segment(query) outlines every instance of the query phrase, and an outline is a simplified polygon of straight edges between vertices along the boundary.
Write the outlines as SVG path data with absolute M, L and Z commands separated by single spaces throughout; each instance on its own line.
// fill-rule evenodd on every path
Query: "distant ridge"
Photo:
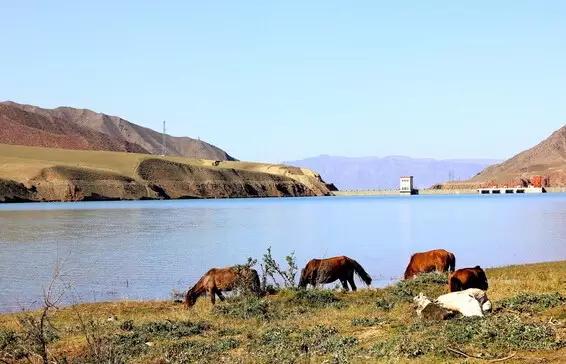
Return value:
M 415 185 L 419 188 L 425 188 L 446 181 L 451 175 L 454 180 L 465 180 L 475 175 L 489 165 L 499 162 L 498 160 L 484 159 L 466 159 L 438 160 L 427 158 L 414 158 L 403 156 L 371 157 L 348 157 L 321 155 L 321 156 L 300 160 L 285 162 L 289 164 L 316 170 L 326 181 L 332 181 L 340 190 L 389 189 L 399 188 L 399 177 L 403 175 L 413 175 L 415 179 Z
M 8 144 L 84 150 L 98 150 L 131 152 L 161 155 L 162 149 L 162 134 L 151 129 L 143 127 L 116 116 L 112 116 L 85 109 L 79 109 L 68 107 L 60 107 L 53 109 L 48 109 L 8 101 L 0 103 L 0 143 Z M 177 137 L 166 135 L 166 141 L 168 155 L 200 159 L 221 160 L 236 160 L 227 153 L 218 147 L 202 141 L 187 137 Z
M 566 186 L 566 125 L 564 125 L 545 140 L 532 148 L 522 152 L 507 160 L 502 163 L 487 168 L 476 176 L 465 182 L 472 185 L 485 185 L 504 186 L 527 185 L 534 176 L 542 176 L 546 178 L 549 187 L 562 187 Z

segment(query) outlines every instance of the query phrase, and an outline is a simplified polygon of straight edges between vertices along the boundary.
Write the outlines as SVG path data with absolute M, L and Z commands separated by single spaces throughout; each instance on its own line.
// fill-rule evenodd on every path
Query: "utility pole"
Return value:
M 166 121 L 163 121 L 163 125 L 162 142 L 162 156 L 166 156 L 167 152 L 166 145 Z

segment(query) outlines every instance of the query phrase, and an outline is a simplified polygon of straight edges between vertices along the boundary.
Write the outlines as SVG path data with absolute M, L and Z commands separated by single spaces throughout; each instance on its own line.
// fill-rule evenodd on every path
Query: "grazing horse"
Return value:
M 257 271 L 249 268 L 232 267 L 226 268 L 211 268 L 192 288 L 188 290 L 185 296 L 185 304 L 188 309 L 195 304 L 197 299 L 203 294 L 208 293 L 212 303 L 214 305 L 216 301 L 215 296 L 217 295 L 222 302 L 225 299 L 221 291 L 230 291 L 237 288 L 242 288 L 247 289 L 258 295 L 261 293 L 259 277 Z
M 435 271 L 442 272 L 451 271 L 453 272 L 455 268 L 455 264 L 456 260 L 454 254 L 443 249 L 438 249 L 425 252 L 416 253 L 412 255 L 409 263 L 404 274 L 404 278 L 407 279 L 412 278 L 418 274 Z
M 353 259 L 345 256 L 323 259 L 313 259 L 309 261 L 301 272 L 299 287 L 306 288 L 309 283 L 314 287 L 318 284 L 331 283 L 339 279 L 344 289 L 348 290 L 348 282 L 354 292 L 357 288 L 353 277 L 355 272 L 369 287 L 372 280 L 360 264 Z
M 488 288 L 488 283 L 486 275 L 483 269 L 479 266 L 475 266 L 474 268 L 467 268 L 459 269 L 449 275 L 449 284 L 450 292 L 460 291 L 465 290 L 469 288 L 477 288 L 486 291 Z

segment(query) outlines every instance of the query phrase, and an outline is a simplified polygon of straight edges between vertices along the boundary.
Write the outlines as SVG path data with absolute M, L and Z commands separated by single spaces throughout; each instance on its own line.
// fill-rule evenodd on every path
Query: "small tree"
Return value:
M 61 262 L 57 262 L 50 282 L 47 288 L 44 289 L 42 306 L 39 315 L 29 312 L 24 312 L 18 316 L 18 322 L 22 330 L 22 334 L 23 352 L 30 356 L 34 356 L 39 358 L 43 364 L 49 364 L 50 360 L 50 356 L 48 344 L 57 338 L 56 329 L 50 321 L 51 313 L 56 308 L 65 294 L 66 288 L 57 285 L 61 284 Z
M 295 252 L 292 252 L 286 256 L 285 260 L 287 264 L 287 269 L 283 269 L 272 256 L 271 247 L 269 247 L 263 257 L 263 264 L 260 265 L 263 271 L 262 278 L 262 284 L 265 290 L 267 283 L 267 278 L 270 277 L 274 285 L 279 288 L 282 287 L 278 280 L 281 280 L 284 287 L 296 287 L 296 283 L 295 281 L 298 268 L 296 262 Z

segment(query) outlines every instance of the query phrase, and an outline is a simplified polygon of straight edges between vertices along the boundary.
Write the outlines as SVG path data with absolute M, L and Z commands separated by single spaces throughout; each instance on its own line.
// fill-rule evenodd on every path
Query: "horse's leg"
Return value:
M 340 280 L 344 290 L 347 291 L 349 291 L 349 288 L 347 284 L 347 280 L 343 279 Z
M 351 287 L 354 292 L 358 289 L 357 288 L 355 284 L 353 276 L 350 276 L 348 279 L 348 281 Z
M 218 289 L 216 289 L 216 293 L 221 301 L 225 301 L 225 298 L 221 291 Z
M 216 301 L 215 288 L 213 287 L 211 288 L 209 288 L 208 293 L 210 296 L 211 302 L 214 306 Z

